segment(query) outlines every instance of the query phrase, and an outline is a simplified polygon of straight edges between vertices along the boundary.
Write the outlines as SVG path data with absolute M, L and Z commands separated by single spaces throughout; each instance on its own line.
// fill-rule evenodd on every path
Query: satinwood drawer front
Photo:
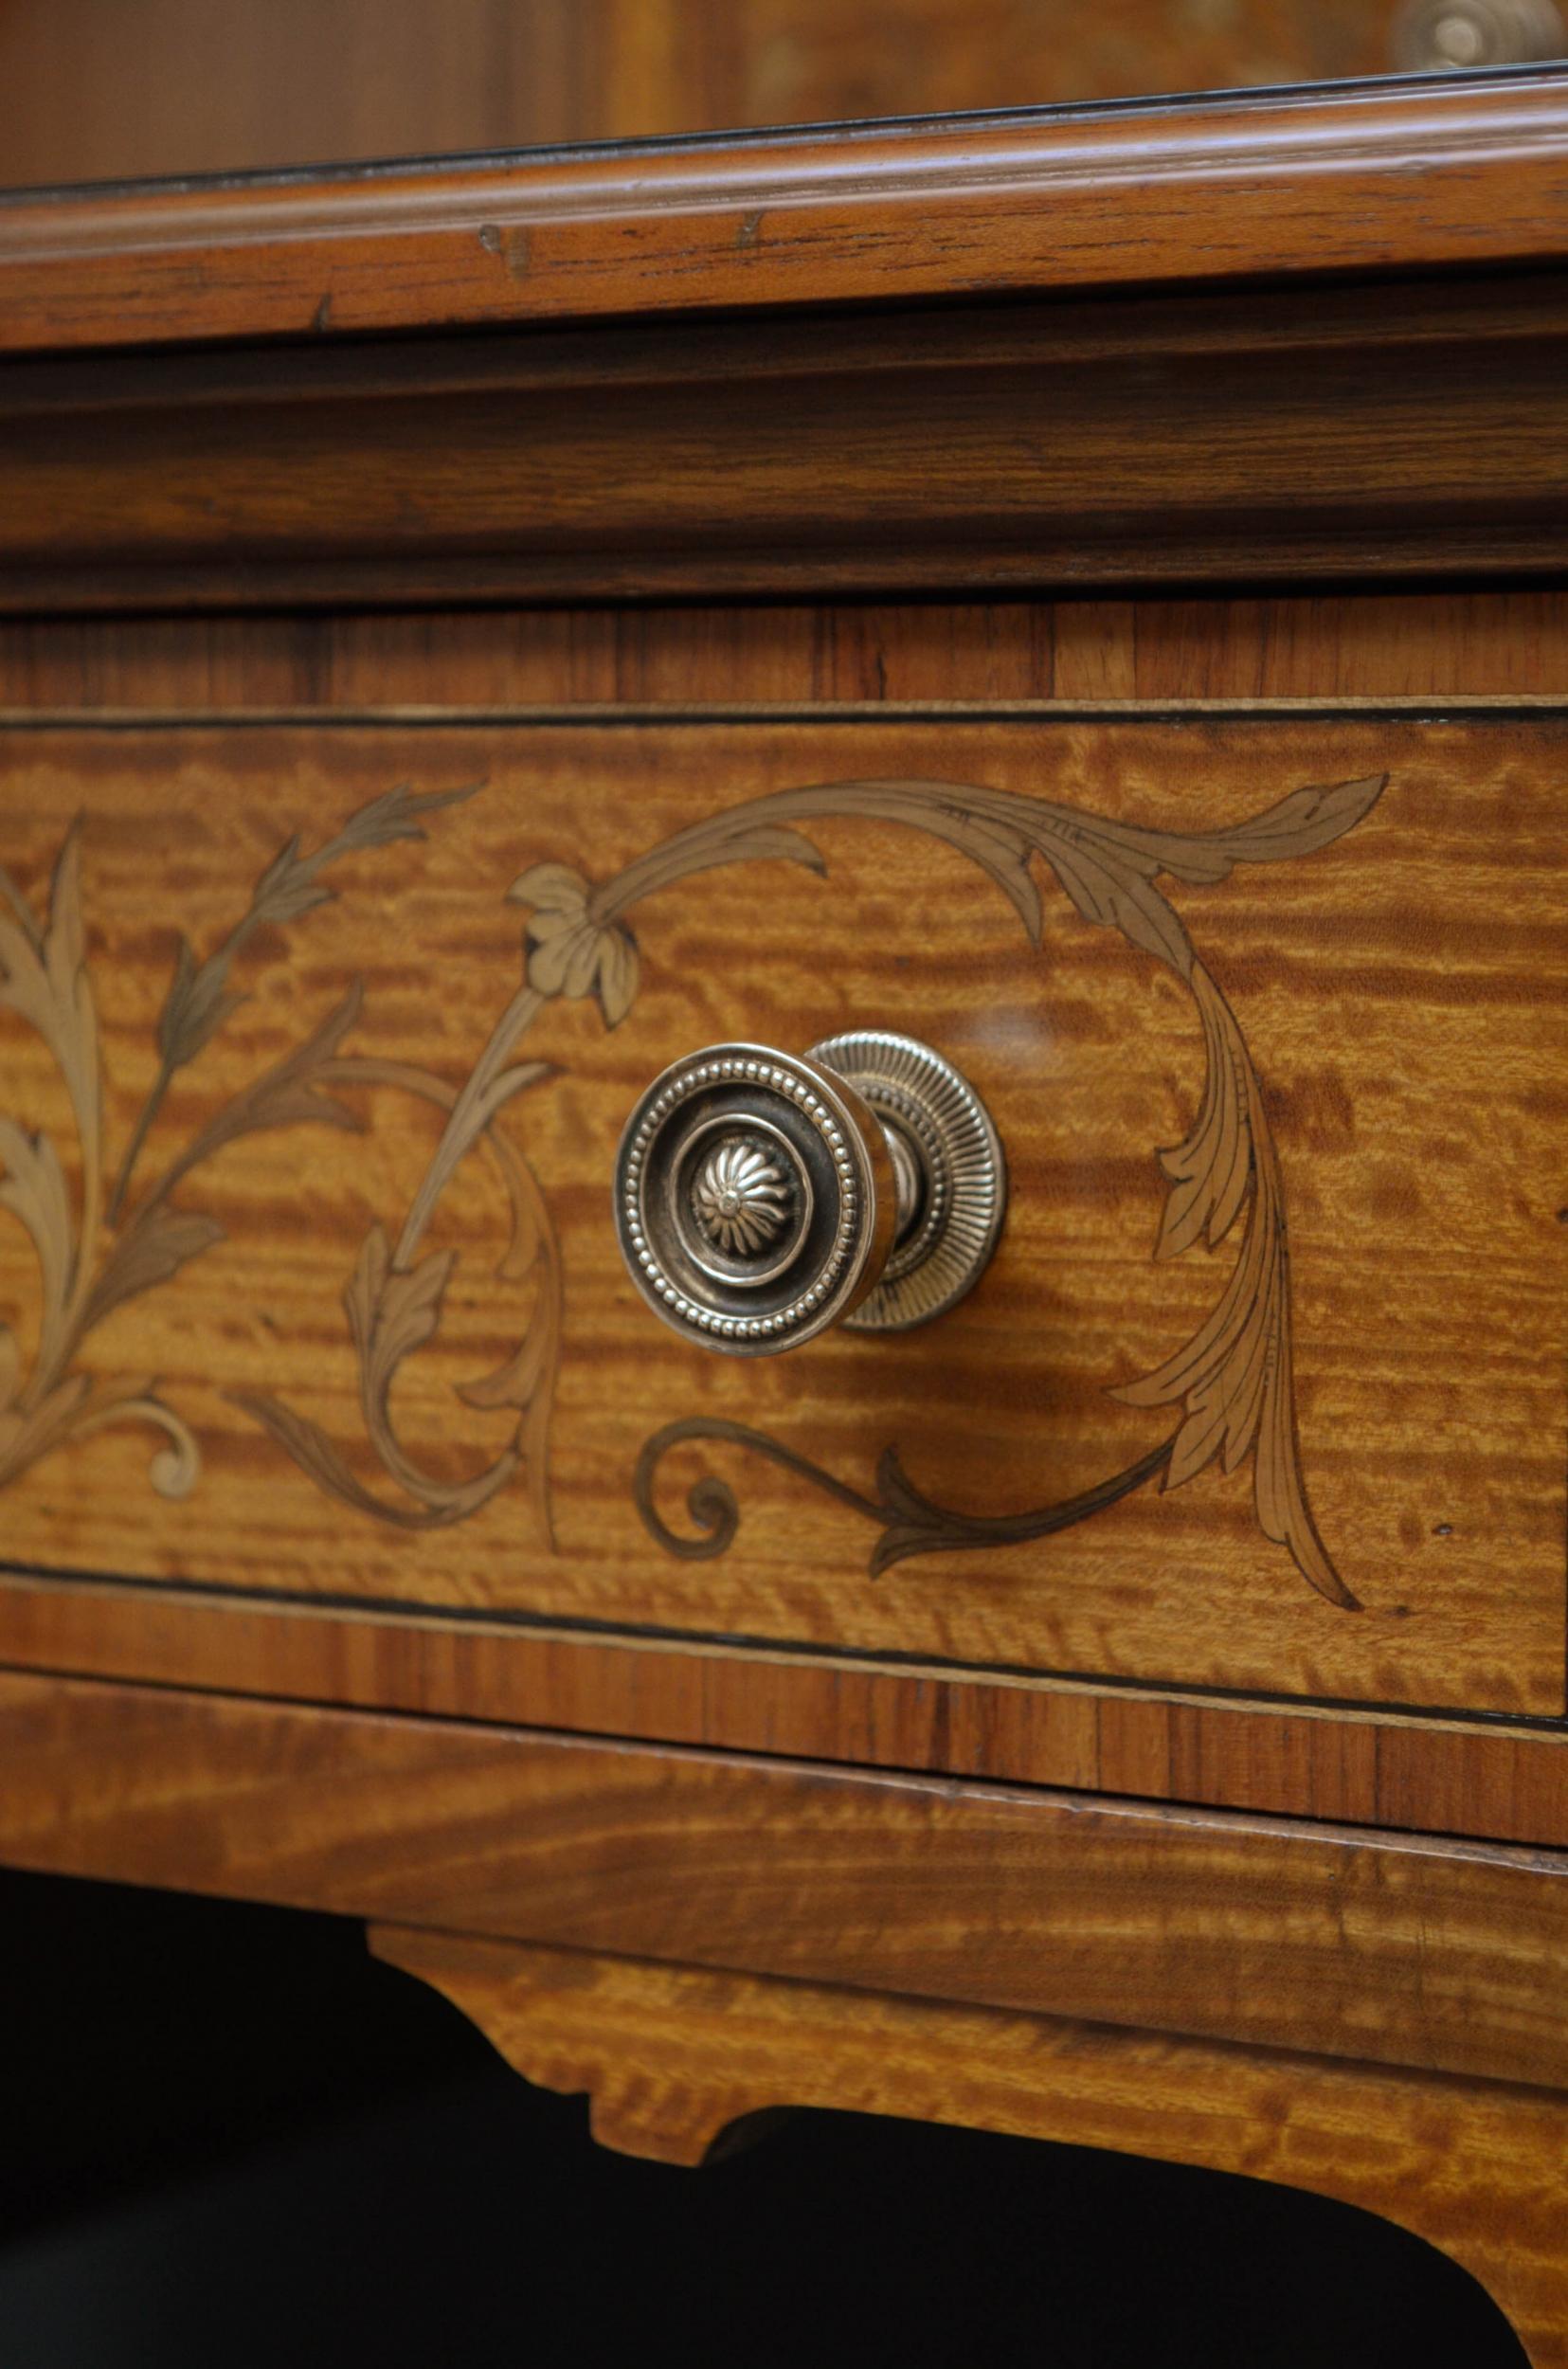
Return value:
M 1561 820 L 1568 732 L 1553 714 L 1293 714 L 316 724 L 10 729 L 0 741 L 0 1477 L 8 1565 L 141 1582 L 1016 1673 L 1073 1673 L 1384 1704 L 1559 1713 L 1564 1708 L 1568 884 Z M 875 1337 L 837 1329 L 780 1357 L 727 1359 L 657 1323 L 624 1269 L 611 1217 L 616 1142 L 648 1080 L 693 1049 L 728 1040 L 801 1050 L 854 1026 L 915 1035 L 963 1070 L 994 1115 L 1011 1182 L 1000 1244 L 975 1290 L 929 1326 Z

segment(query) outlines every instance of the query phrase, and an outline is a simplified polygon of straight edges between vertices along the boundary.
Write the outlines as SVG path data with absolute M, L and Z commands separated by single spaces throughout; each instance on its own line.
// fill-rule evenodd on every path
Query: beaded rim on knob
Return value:
M 650 1308 L 676 1331 L 729 1355 L 768 1355 L 801 1345 L 840 1320 L 872 1330 L 905 1329 L 940 1312 L 970 1287 L 993 1250 L 1006 1196 L 1000 1143 L 983 1107 L 952 1067 L 918 1042 L 881 1030 L 842 1035 L 801 1057 L 746 1043 L 714 1045 L 672 1065 L 650 1084 L 628 1119 L 616 1162 L 615 1220 L 626 1267 Z

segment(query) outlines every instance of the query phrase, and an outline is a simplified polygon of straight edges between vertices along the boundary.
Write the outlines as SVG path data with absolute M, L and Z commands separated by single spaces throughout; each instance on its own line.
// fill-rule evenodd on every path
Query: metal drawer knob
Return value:
M 868 1332 L 909 1329 L 941 1314 L 972 1287 L 992 1255 L 1003 1218 L 1007 1186 L 1000 1144 L 983 1103 L 954 1068 L 924 1043 L 888 1031 L 855 1031 L 821 1042 L 801 1057 L 752 1044 L 716 1044 L 673 1065 L 653 1081 L 630 1114 L 617 1156 L 614 1212 L 627 1269 L 652 1309 L 676 1331 L 728 1355 L 765 1356 L 799 1346 L 837 1322 Z

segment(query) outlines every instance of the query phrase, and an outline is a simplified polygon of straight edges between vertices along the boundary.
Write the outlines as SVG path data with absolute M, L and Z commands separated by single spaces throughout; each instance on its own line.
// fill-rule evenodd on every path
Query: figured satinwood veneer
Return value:
M 200 1890 L 458 1932 L 1057 2015 L 1568 2090 L 1568 2005 L 1556 1976 L 1568 1944 L 1568 1854 L 1054 1793 L 531 1732 L 460 1721 L 413 1720 L 146 1688 L 0 1675 L 0 1852 L 16 1866 Z
M 19 1865 L 297 1903 L 397 1926 L 381 1946 L 451 1990 L 532 2072 L 597 2089 L 611 2136 L 689 2157 L 735 2113 L 787 2100 L 964 2118 L 1302 2179 L 1418 2226 L 1486 2277 L 1542 2361 L 1562 2359 L 1564 1681 L 1563 764 L 1566 80 L 1545 75 L 225 187 L 42 198 L 0 208 L 0 949 L 6 1226 L 0 1241 L 0 1854 Z M 729 1368 L 658 1331 L 619 1267 L 607 1202 L 619 1122 L 665 1062 L 723 1037 L 793 1044 L 877 1023 L 927 1038 L 976 1079 L 1013 1161 L 1012 1220 L 981 1289 L 929 1334 Z
M 1423 725 L 1397 715 L 378 728 L 9 734 L 0 794 L 11 875 L 9 1100 L 40 1145 L 10 1188 L 35 1238 L 74 1226 L 50 1160 L 85 1157 L 97 1258 L 33 1277 L 27 1223 L 6 1230 L 0 1287 L 36 1329 L 11 1336 L 20 1396 L 0 1453 L 11 1558 L 38 1568 L 399 1608 L 932 1664 L 1548 1716 L 1561 1711 L 1565 1597 L 1557 1104 L 1568 915 L 1555 858 L 1562 727 L 1528 713 Z M 907 1028 L 949 1051 L 995 1112 L 1014 1179 L 1004 1242 L 982 1287 L 937 1327 L 882 1342 L 844 1338 L 740 1371 L 662 1333 L 628 1289 L 609 1223 L 613 1145 L 639 1086 L 685 1048 L 711 1040 L 810 1040 L 857 1019 Z
M 1503 2308 L 1536 2369 L 1568 2362 L 1568 2228 L 1560 2199 L 1568 2154 L 1568 2111 L 1561 2098 L 1525 2089 L 1217 2045 L 1059 2018 L 935 2009 L 919 2000 L 492 1943 L 385 1926 L 370 1928 L 375 1954 L 445 1994 L 527 2079 L 558 2091 L 588 2093 L 593 2135 L 622 2152 L 685 2165 L 700 2163 L 752 2119 L 793 2107 L 856 2111 L 960 2125 L 1225 2170 L 1335 2197 L 1415 2231 L 1470 2270 Z

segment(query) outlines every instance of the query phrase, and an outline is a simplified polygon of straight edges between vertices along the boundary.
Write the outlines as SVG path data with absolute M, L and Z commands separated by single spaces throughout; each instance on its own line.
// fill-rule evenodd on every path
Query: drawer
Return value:
M 1299 712 L 446 721 L 14 728 L 0 733 L 0 1471 L 9 1566 L 318 1605 L 1013 1675 L 1054 1673 L 1375 1705 L 1558 1714 L 1563 1709 L 1568 894 L 1560 820 L 1568 735 L 1554 712 Z M 657 1321 L 626 1272 L 612 1218 L 617 1141 L 648 1081 L 702 1046 L 759 1042 L 790 1054 L 862 1026 L 912 1035 L 957 1065 L 995 1119 L 1010 1185 L 996 1256 L 956 1307 L 904 1332 L 830 1331 L 783 1355 L 731 1358 Z

